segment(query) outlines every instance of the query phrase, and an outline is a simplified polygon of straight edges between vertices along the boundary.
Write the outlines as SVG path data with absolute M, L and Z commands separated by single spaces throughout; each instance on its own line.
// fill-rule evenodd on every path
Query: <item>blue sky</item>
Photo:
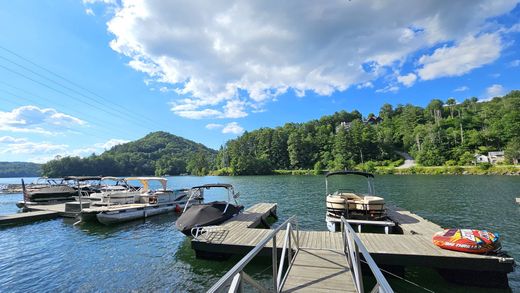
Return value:
M 377 113 L 383 103 L 425 105 L 433 98 L 462 100 L 474 96 L 484 100 L 519 88 L 520 58 L 518 41 L 520 34 L 520 7 L 517 1 L 458 1 L 454 3 L 442 1 L 309 1 L 303 5 L 300 1 L 204 1 L 26 0 L 3 2 L 0 13 L 0 161 L 23 161 L 44 162 L 58 155 L 87 155 L 101 152 L 115 144 L 137 139 L 152 131 L 163 130 L 215 148 L 246 130 L 283 125 L 287 122 L 303 122 L 342 110 L 359 110 L 365 115 L 371 112 Z

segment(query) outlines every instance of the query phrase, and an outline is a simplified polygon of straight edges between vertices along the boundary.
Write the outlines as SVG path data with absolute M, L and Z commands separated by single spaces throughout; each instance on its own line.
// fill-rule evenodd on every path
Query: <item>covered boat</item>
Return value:
M 53 204 L 66 202 L 70 201 L 74 201 L 78 193 L 76 189 L 64 183 L 63 179 L 49 178 L 41 178 L 37 181 L 40 186 L 38 188 L 34 188 L 30 189 L 26 187 L 24 180 L 22 178 L 22 183 L 23 201 L 17 202 L 17 207 L 22 208 L 26 207 L 27 205 L 46 204 Z
M 357 171 L 338 171 L 336 172 L 331 172 L 326 175 L 326 208 L 327 212 L 326 217 L 327 226 L 330 231 L 336 232 L 340 230 L 340 220 L 342 216 L 349 220 L 359 220 L 369 225 L 369 221 L 380 221 L 386 219 L 385 202 L 383 198 L 375 195 L 375 190 L 373 182 L 374 174 Z M 333 192 L 329 192 L 329 183 L 328 181 L 331 176 L 337 176 L 340 175 L 357 175 L 365 177 L 367 180 L 368 189 L 367 193 L 361 193 L 351 189 L 338 189 Z
M 445 229 L 444 231 L 438 232 L 432 238 L 434 244 L 444 249 L 463 252 L 479 254 L 483 254 L 500 250 L 501 246 L 499 240 L 499 236 L 497 233 L 493 233 L 483 230 L 461 229 Z
M 235 192 L 233 186 L 230 184 L 205 184 L 207 185 L 197 186 L 190 189 L 190 200 L 193 198 L 204 198 L 204 190 L 207 190 L 211 188 L 222 188 L 226 189 L 228 197 L 228 201 L 214 201 L 206 203 L 196 204 L 185 208 L 182 215 L 176 220 L 176 228 L 187 236 L 193 236 L 193 230 L 195 230 L 202 227 L 219 224 L 237 215 L 242 212 L 243 206 L 238 204 L 237 199 L 240 195 Z

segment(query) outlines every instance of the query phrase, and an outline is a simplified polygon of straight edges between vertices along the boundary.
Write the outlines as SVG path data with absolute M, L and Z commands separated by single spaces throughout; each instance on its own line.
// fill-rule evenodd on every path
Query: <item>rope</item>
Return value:
M 381 268 L 379 268 L 381 271 L 386 273 L 390 275 L 406 282 L 411 284 L 428 292 L 435 293 L 435 291 L 429 289 L 422 286 L 418 284 L 408 280 L 390 272 L 385 270 Z M 368 265 L 369 264 L 365 261 L 363 260 L 359 260 L 362 262 Z

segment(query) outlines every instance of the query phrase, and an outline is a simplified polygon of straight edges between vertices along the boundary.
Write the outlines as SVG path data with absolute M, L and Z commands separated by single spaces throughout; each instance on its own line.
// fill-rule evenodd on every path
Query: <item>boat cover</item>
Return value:
M 201 227 L 219 224 L 238 214 L 243 208 L 243 206 L 237 205 L 229 204 L 228 208 L 225 213 L 223 213 L 227 204 L 225 201 L 214 201 L 216 202 L 204 203 L 206 204 L 193 205 L 186 210 L 176 221 L 176 228 L 183 233 L 189 236 L 191 235 L 191 229 L 197 227 Z

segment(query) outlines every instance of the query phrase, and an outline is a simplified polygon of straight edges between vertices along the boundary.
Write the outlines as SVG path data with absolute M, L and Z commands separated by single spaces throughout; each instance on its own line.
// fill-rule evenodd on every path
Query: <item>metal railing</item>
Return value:
M 376 280 L 376 285 L 370 292 L 390 293 L 394 292 L 385 278 L 377 265 L 353 229 L 344 217 L 341 217 L 342 227 L 342 234 L 344 247 L 344 251 L 348 265 L 353 276 L 357 292 L 364 292 L 363 283 L 363 278 L 361 268 L 361 255 L 363 255 L 364 261 L 369 267 Z
M 299 229 L 296 216 L 292 216 L 275 229 L 265 238 L 259 243 L 241 260 L 216 283 L 207 292 L 222 292 L 229 286 L 228 292 L 234 292 L 243 291 L 243 283 L 245 282 L 252 286 L 260 292 L 280 292 L 287 278 L 290 268 L 299 249 Z M 250 277 L 244 270 L 246 266 L 272 239 L 272 262 L 273 284 L 273 289 L 268 289 Z M 277 234 L 285 228 L 286 231 L 279 265 L 278 262 Z M 287 267 L 284 271 L 285 260 L 287 258 Z

